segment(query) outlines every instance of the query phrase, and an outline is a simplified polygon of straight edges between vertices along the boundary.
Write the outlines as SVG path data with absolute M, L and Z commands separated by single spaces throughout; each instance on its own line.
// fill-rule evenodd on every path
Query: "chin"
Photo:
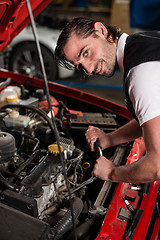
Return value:
M 115 68 L 112 72 L 108 73 L 107 77 L 109 78 L 113 76 L 115 74 L 115 70 L 116 70 Z
M 115 71 L 111 73 L 104 73 L 101 75 L 108 77 L 106 78 L 110 78 L 114 75 Z

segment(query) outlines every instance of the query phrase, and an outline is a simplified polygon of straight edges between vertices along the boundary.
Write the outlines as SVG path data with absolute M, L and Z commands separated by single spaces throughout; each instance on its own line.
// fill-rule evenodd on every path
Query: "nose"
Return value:
M 92 75 L 94 71 L 94 64 L 92 62 L 85 59 L 82 61 L 81 61 L 80 65 L 84 72 L 88 74 L 88 75 Z

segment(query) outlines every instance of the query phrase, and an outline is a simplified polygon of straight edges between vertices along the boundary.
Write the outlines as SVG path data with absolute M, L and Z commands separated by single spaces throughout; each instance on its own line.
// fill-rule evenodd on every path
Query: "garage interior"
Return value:
M 61 30 L 70 19 L 80 16 L 87 17 L 95 18 L 100 21 L 106 24 L 118 26 L 121 28 L 122 32 L 130 33 L 129 18 L 129 0 L 109 0 L 105 1 L 101 0 L 82 0 L 84 1 L 76 0 L 54 0 L 36 17 L 36 22 L 40 23 L 42 26 L 46 26 L 55 29 Z M 89 77 L 85 75 L 76 73 L 73 77 L 71 77 L 60 79 L 56 79 L 56 82 L 64 85 L 74 87 L 79 89 L 101 97 L 115 102 L 119 104 L 124 105 L 123 95 L 122 90 L 123 78 L 120 71 L 117 71 L 114 76 L 108 79 L 104 77 L 100 76 L 91 76 Z M 8 69 L 8 66 L 4 63 L 3 52 L 0 58 L 0 67 Z M 118 14 L 119 12 L 124 14 Z
M 52 6 L 46 9 L 48 16 L 54 12 L 54 18 L 61 19 L 65 22 L 66 19 L 69 20 L 75 17 L 81 16 L 84 17 L 89 17 L 94 18 L 106 24 L 120 27 L 121 31 L 130 34 L 131 30 L 130 31 L 129 14 L 129 0 L 109 0 L 105 1 L 101 0 L 70 0 L 65 1 L 59 0 L 54 0 Z M 57 80 L 58 83 L 73 87 L 107 99 L 115 102 L 124 106 L 123 91 L 122 93 L 123 85 L 123 77 L 120 71 L 117 71 L 114 76 L 108 79 L 102 76 L 94 76 L 86 77 L 86 75 L 77 75 L 74 77 L 69 79 Z

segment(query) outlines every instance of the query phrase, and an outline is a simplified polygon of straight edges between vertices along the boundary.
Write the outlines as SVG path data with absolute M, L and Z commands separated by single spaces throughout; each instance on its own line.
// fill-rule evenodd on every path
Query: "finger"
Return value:
M 91 173 L 92 176 L 98 177 L 94 172 L 93 170 Z
M 85 136 L 86 136 L 86 140 L 89 142 L 95 142 L 98 136 L 94 134 L 96 133 L 94 132 L 89 132 L 91 133 L 86 133 Z
M 96 128 L 92 126 L 89 126 L 85 134 L 89 134 L 95 132 L 96 132 Z

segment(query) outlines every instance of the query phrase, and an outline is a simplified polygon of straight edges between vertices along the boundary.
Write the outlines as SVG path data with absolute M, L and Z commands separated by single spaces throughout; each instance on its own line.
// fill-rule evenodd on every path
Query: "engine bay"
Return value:
M 11 85 L 1 89 L 0 96 L 1 100 L 0 119 L 0 202 L 6 206 L 13 208 L 21 215 L 29 216 L 30 221 L 34 223 L 34 218 L 41 223 L 47 224 L 48 229 L 48 234 L 46 238 L 46 229 L 44 239 L 74 239 L 74 230 L 72 224 L 72 217 L 74 216 L 78 239 L 95 239 L 98 233 L 114 194 L 117 184 L 103 181 L 99 179 L 92 179 L 91 176 L 95 161 L 98 157 L 98 151 L 91 152 L 85 139 L 85 132 L 90 124 L 99 127 L 106 132 L 112 131 L 119 127 L 123 122 L 123 118 L 119 118 L 116 114 L 99 109 L 94 106 L 88 105 L 69 98 L 64 98 L 55 94 L 50 95 L 50 99 L 51 103 L 59 139 L 60 147 L 57 143 L 55 135 L 54 125 L 51 119 L 51 114 L 44 89 L 25 88 L 22 84 L 20 87 Z M 117 165 L 124 164 L 131 149 L 133 143 L 128 143 L 122 145 L 103 150 L 103 154 Z M 18 97 L 13 101 L 13 92 L 17 92 Z M 71 211 L 69 195 L 71 195 L 72 207 L 72 213 Z M 62 157 L 65 170 L 65 173 L 61 162 Z M 69 185 L 69 191 L 66 182 L 66 178 Z M 88 185 L 87 179 L 91 179 Z M 4 94 L 9 100 L 4 98 Z M 34 230 L 32 234 L 34 237 Z

